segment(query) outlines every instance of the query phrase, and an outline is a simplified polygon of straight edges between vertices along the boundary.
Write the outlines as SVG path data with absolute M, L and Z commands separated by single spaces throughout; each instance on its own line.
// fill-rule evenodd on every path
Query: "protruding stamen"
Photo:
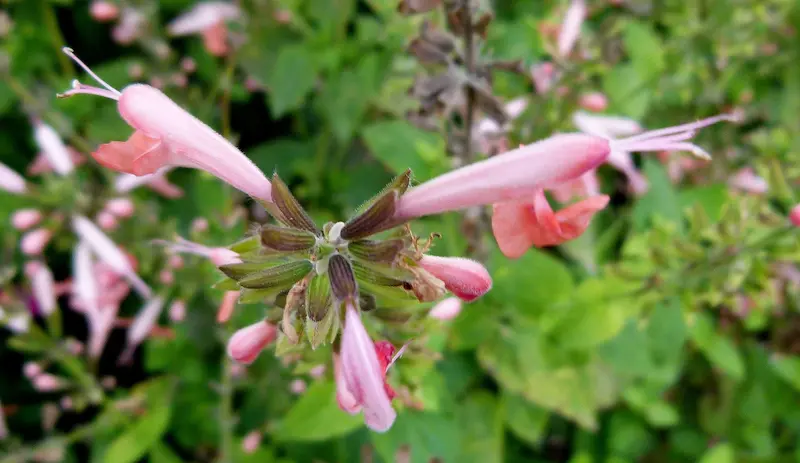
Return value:
M 100 84 L 118 97 L 116 99 L 122 94 L 117 90 L 115 89 L 107 83 L 97 75 L 84 63 L 74 54 L 74 50 L 68 47 L 63 47 L 62 51 L 91 76 Z
M 73 80 L 71 89 L 65 92 L 56 94 L 57 98 L 65 98 L 80 94 L 90 94 L 115 100 L 119 100 L 120 95 L 119 92 L 114 93 L 114 92 L 101 88 L 87 85 L 81 83 L 77 80 Z
M 384 371 L 384 372 L 388 372 L 389 368 L 398 360 L 401 358 L 407 349 L 410 343 L 410 341 L 409 341 L 400 348 L 395 354 L 387 365 Z
M 722 121 L 737 122 L 741 119 L 737 114 L 722 114 L 697 121 L 676 126 L 645 132 L 619 141 L 636 141 L 648 139 L 687 132 L 694 132 L 698 129 L 712 125 Z

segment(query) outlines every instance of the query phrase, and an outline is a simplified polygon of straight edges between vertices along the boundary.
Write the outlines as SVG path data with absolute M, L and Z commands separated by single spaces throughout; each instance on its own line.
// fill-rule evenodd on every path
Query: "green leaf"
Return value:
M 676 192 L 664 168 L 656 161 L 645 158 L 643 171 L 649 181 L 649 188 L 646 194 L 639 198 L 633 209 L 632 214 L 634 229 L 641 231 L 645 230 L 654 216 L 659 216 L 674 223 L 681 230 L 683 229 L 682 212 L 680 203 Z
M 613 67 L 606 75 L 603 82 L 603 88 L 610 100 L 612 110 L 637 120 L 643 118 L 647 112 L 651 98 L 650 84 L 640 76 L 634 67 L 629 64 L 621 64 Z
M 735 453 L 732 445 L 728 443 L 723 443 L 715 446 L 706 452 L 700 460 L 699 463 L 735 463 Z
M 712 364 L 726 373 L 734 380 L 739 381 L 744 378 L 745 370 L 743 360 L 738 350 L 731 340 L 716 331 L 710 318 L 707 314 L 702 313 L 698 313 L 693 324 L 690 328 L 690 335 L 695 344 Z
M 158 407 L 152 407 L 144 416 L 140 418 L 111 443 L 106 451 L 104 461 L 108 463 L 133 463 L 141 459 L 152 447 L 158 443 L 167 430 L 171 414 L 171 409 L 169 401 Z
M 314 58 L 307 48 L 301 45 L 289 45 L 281 48 L 272 71 L 266 74 L 266 84 L 269 90 L 270 100 L 273 116 L 279 117 L 292 110 L 299 108 L 303 103 L 306 96 L 314 87 L 317 77 L 317 71 Z
M 700 204 L 712 222 L 716 222 L 721 218 L 723 207 L 729 201 L 729 187 L 724 184 L 715 184 L 682 189 L 679 193 L 678 197 L 681 211 L 694 204 Z M 682 155 L 676 153 L 672 155 Z
M 150 451 L 149 456 L 151 463 L 181 463 L 184 461 L 179 456 L 175 454 L 168 445 L 162 442 L 157 442 Z
M 372 433 L 371 438 L 378 455 L 385 461 L 389 462 L 394 461 L 398 450 L 405 446 L 410 450 L 410 463 L 429 463 L 432 459 L 437 458 L 446 463 L 458 461 L 457 457 L 459 453 L 459 424 L 441 415 L 406 410 L 399 414 L 393 426 L 385 433 Z
M 363 418 L 359 415 L 352 416 L 340 410 L 335 398 L 335 385 L 331 382 L 320 381 L 311 385 L 301 398 L 288 411 L 275 433 L 275 438 L 284 441 L 319 441 L 346 435 L 363 425 Z
M 503 400 L 503 410 L 506 423 L 511 431 L 519 438 L 532 445 L 538 446 L 546 435 L 547 426 L 550 415 L 548 411 L 527 401 L 521 396 L 504 391 Z
M 464 401 L 459 404 L 456 415 L 457 421 L 461 427 L 461 444 L 460 455 L 456 461 L 467 463 L 471 462 L 480 463 L 499 463 L 503 461 L 503 411 L 495 397 L 486 391 L 481 391 L 471 395 Z
M 793 386 L 796 390 L 800 391 L 800 357 L 795 356 L 777 355 L 770 359 L 769 363 L 772 368 L 777 374 L 780 377 Z
M 600 347 L 599 352 L 601 356 L 615 371 L 622 378 L 646 377 L 652 368 L 651 359 L 648 350 L 648 340 L 644 333 L 638 329 L 636 321 L 630 320 L 618 335 Z
M 623 41 L 636 71 L 642 78 L 648 78 L 662 73 L 665 67 L 664 48 L 659 38 L 650 26 L 646 23 L 638 21 L 629 21 L 626 26 L 623 37 Z
M 367 146 L 373 155 L 395 174 L 400 174 L 410 168 L 418 179 L 425 180 L 432 177 L 435 165 L 441 165 L 444 161 L 444 141 L 436 134 L 421 130 L 404 121 L 391 121 L 387 122 L 379 122 L 369 125 L 363 129 L 362 135 Z M 426 153 L 436 153 L 438 158 L 430 161 L 426 159 Z

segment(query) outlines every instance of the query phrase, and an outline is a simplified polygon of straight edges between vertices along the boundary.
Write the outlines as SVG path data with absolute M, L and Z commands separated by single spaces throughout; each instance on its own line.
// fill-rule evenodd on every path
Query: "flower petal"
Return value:
M 466 258 L 450 257 L 442 257 L 425 255 L 419 260 L 419 265 L 444 283 L 446 288 L 459 298 L 468 302 L 476 299 L 490 290 L 492 286 L 492 279 L 485 267 L 478 262 Z

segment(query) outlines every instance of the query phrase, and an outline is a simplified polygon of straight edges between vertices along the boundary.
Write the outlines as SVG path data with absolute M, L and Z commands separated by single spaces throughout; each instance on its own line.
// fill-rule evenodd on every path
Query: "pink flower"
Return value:
M 12 226 L 18 230 L 26 230 L 38 224 L 42 218 L 41 212 L 35 209 L 19 209 L 12 214 L 11 220 Z
M 135 209 L 133 201 L 129 198 L 115 198 L 108 201 L 105 205 L 104 209 L 115 216 L 122 218 L 127 218 L 132 217 Z
M 241 17 L 241 12 L 239 7 L 231 3 L 217 1 L 197 3 L 192 9 L 178 17 L 168 25 L 168 32 L 173 36 L 181 36 L 199 34 L 203 36 L 205 48 L 212 54 L 216 56 L 225 55 L 228 51 L 226 22 Z
M 154 173 L 141 176 L 137 176 L 132 174 L 123 173 L 118 176 L 115 181 L 115 190 L 119 193 L 126 193 L 142 185 L 146 186 L 165 197 L 171 199 L 183 197 L 183 190 L 179 187 L 171 183 L 167 180 L 166 175 L 173 167 L 165 167 Z
M 119 21 L 112 30 L 112 37 L 114 41 L 122 45 L 128 45 L 134 42 L 140 35 L 144 28 L 146 21 L 146 17 L 137 9 L 131 7 L 127 7 L 122 10 Z
M 494 205 L 492 220 L 492 230 L 502 253 L 510 258 L 519 258 L 533 245 L 540 247 L 557 245 L 580 236 L 587 228 L 593 215 L 608 204 L 609 197 L 605 195 L 594 196 L 555 212 L 551 208 L 543 192 L 541 191 L 534 196 L 532 204 L 523 201 L 515 202 L 508 202 Z
M 442 321 L 453 320 L 461 311 L 462 307 L 462 303 L 460 299 L 456 297 L 451 297 L 443 300 L 435 305 L 428 314 L 431 317 Z
M 557 202 L 566 203 L 572 200 L 572 198 L 583 198 L 600 195 L 600 187 L 595 168 L 584 174 L 576 179 L 568 181 L 550 188 L 550 190 Z
M 290 391 L 292 394 L 299 395 L 305 392 L 307 388 L 306 382 L 301 379 L 294 379 L 290 384 Z
M 262 437 L 262 433 L 256 430 L 254 430 L 247 434 L 242 441 L 242 449 L 245 454 L 253 454 L 257 450 L 261 443 Z
M 120 93 L 91 73 L 106 89 L 84 85 L 76 82 L 72 89 L 60 96 L 69 96 L 82 93 L 98 95 L 117 100 L 119 111 L 123 119 L 136 130 L 127 141 L 104 144 L 92 155 L 98 162 L 111 169 L 140 176 L 153 173 L 166 166 L 182 166 L 206 170 L 244 192 L 263 201 L 271 202 L 271 184 L 260 170 L 240 151 L 224 138 L 176 104 L 160 91 L 144 84 L 131 84 Z M 90 73 L 91 72 L 68 48 L 64 52 Z
M 165 302 L 162 297 L 154 297 L 148 301 L 135 317 L 127 332 L 126 347 L 120 357 L 120 362 L 125 363 L 129 363 L 137 346 L 146 339 L 157 323 Z
M 55 291 L 53 275 L 49 268 L 43 263 L 34 261 L 25 266 L 27 275 L 30 280 L 33 295 L 43 315 L 46 317 L 52 314 L 57 309 L 57 301 Z
M 789 215 L 790 222 L 796 227 L 800 227 L 800 204 L 797 204 L 790 210 Z
M 457 257 L 442 257 L 425 255 L 418 262 L 422 268 L 443 282 L 446 288 L 459 298 L 467 302 L 475 300 L 490 290 L 492 286 L 492 279 L 485 267 L 478 262 L 469 259 Z
M 608 99 L 603 93 L 597 92 L 591 92 L 580 96 L 579 100 L 579 104 L 582 108 L 590 111 L 599 112 L 606 110 L 608 106 Z
M 40 255 L 49 242 L 52 237 L 52 233 L 50 230 L 43 228 L 38 228 L 34 230 L 26 233 L 22 238 L 20 242 L 20 248 L 25 255 L 32 256 Z
M 186 313 L 186 305 L 184 301 L 180 300 L 175 300 L 170 306 L 168 314 L 170 320 L 177 323 L 181 322 L 185 319 Z
M 244 364 L 250 364 L 255 360 L 264 348 L 274 341 L 277 333 L 276 327 L 264 320 L 240 329 L 234 333 L 228 342 L 227 347 L 227 352 L 230 357 L 237 362 Z
M 50 126 L 40 122 L 36 122 L 34 128 L 34 137 L 37 144 L 42 153 L 52 167 L 58 174 L 63 176 L 68 175 L 74 170 L 71 154 L 67 147 L 63 142 L 57 132 Z
M 381 365 L 375 345 L 368 334 L 355 307 L 347 302 L 344 329 L 341 339 L 340 368 L 336 368 L 336 359 L 334 359 L 337 377 L 337 399 L 342 409 L 350 413 L 357 413 L 359 409 L 363 410 L 366 425 L 376 432 L 385 432 L 390 428 L 396 417 L 396 413 L 392 407 L 391 399 L 385 383 L 386 367 Z
M 79 216 L 74 216 L 72 220 L 72 228 L 82 241 L 86 243 L 99 258 L 120 274 L 124 275 L 142 297 L 150 299 L 151 291 L 147 285 L 136 273 L 127 257 L 108 236 L 103 233 L 95 224 L 85 217 Z
M 27 192 L 27 186 L 23 177 L 13 170 L 2 163 L 0 163 L 0 189 L 15 194 L 21 194 Z
M 531 195 L 541 188 L 552 186 L 577 177 L 605 161 L 610 153 L 609 141 L 598 137 L 581 134 L 561 134 L 452 171 L 411 189 L 402 196 L 398 204 L 395 216 L 399 219 L 407 219 L 480 205 L 514 200 L 527 195 Z
M 118 228 L 118 223 L 117 219 L 114 215 L 107 211 L 101 211 L 97 216 L 96 220 L 101 229 L 108 231 L 112 231 Z
M 548 92 L 552 87 L 554 83 L 558 80 L 558 76 L 554 64 L 549 62 L 541 62 L 543 63 L 534 64 L 530 70 L 531 77 L 534 83 L 534 88 L 538 94 L 542 95 Z
M 561 58 L 568 56 L 570 52 L 579 38 L 581 26 L 587 14 L 587 9 L 585 0 L 572 0 L 566 13 L 559 33 L 557 46 L 558 50 L 558 54 Z
M 41 374 L 42 374 L 43 370 L 40 364 L 33 362 L 28 361 L 23 366 L 23 372 L 24 376 L 30 380 Z
M 228 321 L 232 315 L 239 297 L 240 295 L 240 291 L 226 291 L 223 296 L 223 298 L 218 310 L 217 315 L 217 322 L 224 323 Z
M 154 243 L 164 245 L 174 252 L 197 255 L 205 257 L 212 261 L 217 266 L 238 263 L 242 262 L 237 253 L 226 248 L 218 247 L 208 247 L 201 244 L 189 241 L 177 235 L 175 243 L 161 240 L 155 240 Z
M 46 173 L 53 172 L 55 169 L 44 152 L 38 153 L 33 162 L 28 165 L 27 172 L 30 175 L 40 175 Z M 69 154 L 70 161 L 75 167 L 85 163 L 86 159 L 78 151 L 68 145 L 66 148 Z
M 327 368 L 325 364 L 321 364 L 314 367 L 309 370 L 309 375 L 313 378 L 318 379 L 322 377 L 324 375 Z
M 40 392 L 54 392 L 63 389 L 66 385 L 63 379 L 51 374 L 43 373 L 33 378 L 32 382 L 35 389 Z
M 90 16 L 98 22 L 108 22 L 117 18 L 119 14 L 119 8 L 112 2 L 104 0 L 94 0 L 90 5 Z
M 729 186 L 744 192 L 755 194 L 763 194 L 768 191 L 769 185 L 765 179 L 757 175 L 751 167 L 744 167 L 731 176 L 728 181 Z

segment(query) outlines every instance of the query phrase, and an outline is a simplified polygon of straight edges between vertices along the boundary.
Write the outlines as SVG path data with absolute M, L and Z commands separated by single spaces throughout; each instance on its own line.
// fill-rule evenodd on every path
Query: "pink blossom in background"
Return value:
M 274 325 L 262 320 L 246 327 L 239 329 L 229 340 L 227 346 L 227 352 L 230 357 L 237 362 L 244 364 L 250 364 L 257 358 L 261 351 L 275 340 L 277 333 L 277 329 Z
M 159 282 L 165 285 L 171 285 L 175 280 L 174 275 L 170 270 L 166 269 L 165 269 L 160 272 L 159 273 Z
M 321 364 L 312 368 L 309 372 L 309 376 L 316 379 L 322 378 L 325 373 L 327 369 L 327 365 Z
M 225 323 L 231 318 L 237 302 L 240 295 L 240 291 L 226 291 L 223 296 L 223 298 L 218 309 L 216 319 L 218 323 Z
M 571 0 L 560 29 L 557 44 L 558 55 L 563 58 L 567 57 L 570 53 L 578 39 L 580 35 L 580 30 L 587 13 L 587 8 L 585 0 Z
M 118 23 L 112 29 L 112 37 L 114 41 L 122 45 L 129 45 L 139 38 L 145 27 L 147 19 L 141 11 L 132 7 L 124 7 L 121 12 Z
M 548 92 L 552 87 L 558 78 L 557 72 L 554 64 L 550 62 L 541 62 L 543 63 L 534 64 L 530 70 L 530 74 L 533 81 L 535 90 L 537 94 L 542 95 Z
M 305 382 L 301 379 L 294 379 L 290 384 L 290 393 L 297 395 L 303 394 L 307 390 L 307 386 Z
M 605 195 L 593 196 L 555 212 L 551 208 L 544 194 L 541 190 L 530 203 L 522 201 L 495 204 L 492 219 L 492 229 L 500 250 L 509 258 L 519 258 L 532 246 L 542 247 L 558 245 L 578 237 L 586 230 L 594 214 L 608 205 L 609 197 Z
M 216 56 L 222 56 L 228 53 L 229 49 L 227 41 L 227 29 L 226 22 L 237 19 L 241 17 L 241 11 L 238 6 L 232 3 L 217 1 L 208 1 L 195 4 L 193 8 L 179 16 L 167 26 L 169 34 L 173 36 L 199 35 L 203 37 L 204 44 L 208 52 Z
M 69 175 L 74 169 L 74 164 L 69 150 L 62 140 L 59 134 L 50 126 L 41 122 L 34 122 L 34 139 L 41 152 L 55 172 L 62 176 Z
M 28 175 L 40 175 L 47 173 L 54 172 L 55 170 L 53 166 L 44 152 L 40 152 L 28 166 L 27 171 Z M 70 146 L 66 146 L 70 161 L 76 167 L 85 163 L 87 159 L 76 150 Z
M 41 254 L 51 239 L 53 234 L 50 230 L 43 228 L 38 228 L 23 235 L 20 242 L 20 248 L 23 253 L 28 256 L 37 256 Z
M 169 182 L 166 177 L 167 173 L 172 170 L 172 167 L 165 167 L 152 174 L 141 176 L 125 173 L 120 174 L 115 180 L 115 190 L 119 193 L 126 193 L 140 186 L 145 186 L 167 198 L 175 199 L 183 196 L 183 190 L 179 187 Z
M 105 203 L 104 210 L 120 218 L 128 218 L 132 217 L 135 211 L 135 207 L 133 201 L 129 198 L 114 198 Z
M 242 441 L 242 449 L 245 454 L 253 454 L 257 450 L 261 443 L 262 437 L 262 433 L 256 430 L 254 430 L 247 434 Z
M 112 21 L 119 16 L 119 8 L 112 2 L 104 0 L 94 0 L 90 5 L 90 16 L 98 22 L 107 22 Z
M 579 105 L 586 110 L 596 112 L 601 112 L 606 110 L 608 106 L 608 98 L 603 93 L 597 92 L 590 92 L 580 96 L 579 101 Z
M 23 366 L 23 372 L 24 376 L 30 380 L 39 375 L 43 372 L 41 365 L 35 362 L 28 361 Z
M 490 290 L 492 286 L 491 276 L 484 266 L 478 262 L 469 259 L 456 257 L 442 257 L 425 255 L 418 262 L 419 266 L 443 282 L 446 288 L 459 298 L 467 302 L 475 300 Z
M 180 300 L 175 300 L 170 306 L 168 314 L 170 320 L 176 323 L 182 322 L 186 316 L 186 305 L 184 301 Z
M 443 321 L 452 320 L 461 312 L 462 307 L 462 303 L 460 299 L 456 297 L 451 297 L 443 300 L 436 304 L 431 310 L 428 315 L 433 318 Z
M 105 211 L 101 211 L 96 217 L 96 221 L 100 228 L 106 231 L 112 231 L 118 228 L 119 223 L 117 219 L 114 215 L 109 212 Z
M 57 301 L 55 291 L 53 274 L 47 266 L 41 262 L 35 261 L 26 263 L 25 272 L 30 282 L 34 298 L 38 304 L 38 308 L 45 317 L 50 315 L 57 309 Z
M 24 178 L 15 171 L 2 163 L 0 163 L 0 189 L 13 194 L 24 194 L 27 190 L 27 186 Z
M 346 306 L 345 324 L 341 339 L 340 364 L 337 373 L 337 399 L 341 408 L 351 414 L 363 411 L 365 422 L 368 427 L 377 432 L 386 432 L 396 420 L 396 413 L 392 407 L 390 395 L 387 391 L 385 367 L 382 367 L 376 350 L 376 346 L 369 336 L 356 309 L 350 302 Z
M 728 179 L 728 185 L 733 188 L 740 191 L 753 194 L 763 194 L 767 192 L 769 188 L 767 181 L 763 178 L 757 175 L 751 167 L 744 167 L 738 171 Z
M 196 62 L 193 58 L 189 57 L 183 57 L 180 62 L 181 69 L 185 72 L 190 74 L 196 71 L 197 67 Z
M 42 220 L 42 215 L 40 211 L 36 209 L 19 209 L 12 214 L 11 219 L 12 226 L 18 230 L 26 230 L 37 225 Z
M 800 227 L 800 204 L 797 204 L 790 210 L 789 215 L 790 222 L 796 227 Z
M 120 356 L 120 363 L 129 363 L 132 359 L 133 354 L 138 346 L 144 341 L 158 323 L 158 319 L 163 309 L 165 301 L 162 297 L 152 297 L 139 311 L 128 329 L 126 339 L 126 348 Z
M 48 373 L 42 373 L 32 378 L 32 383 L 35 389 L 40 392 L 54 392 L 65 388 L 66 385 L 63 379 Z

